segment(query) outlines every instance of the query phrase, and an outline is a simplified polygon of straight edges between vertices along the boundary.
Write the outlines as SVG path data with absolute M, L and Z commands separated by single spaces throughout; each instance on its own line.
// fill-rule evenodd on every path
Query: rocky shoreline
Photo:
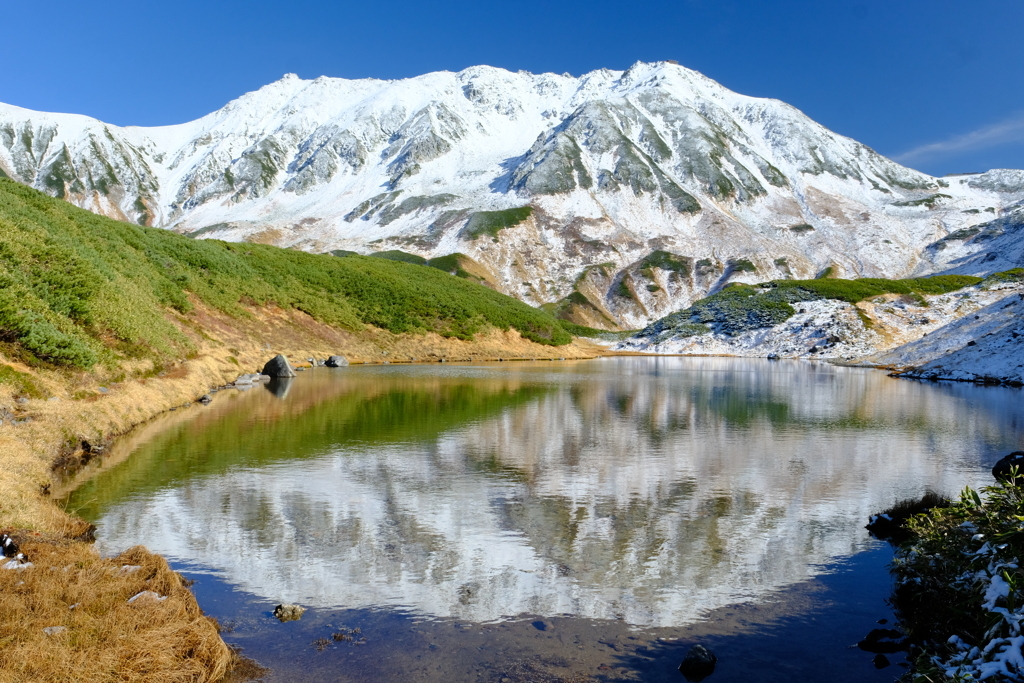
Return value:
M 708 333 L 664 338 L 638 335 L 612 346 L 615 351 L 678 355 L 720 355 L 825 361 L 845 365 L 891 370 L 895 376 L 913 379 L 961 381 L 985 384 L 1024 385 L 1024 323 L 1020 322 L 1024 308 L 1024 284 L 1013 282 L 991 287 L 975 286 L 946 294 L 911 299 L 901 295 L 886 295 L 854 304 L 828 299 L 800 303 L 794 315 L 782 323 L 731 334 L 713 329 Z

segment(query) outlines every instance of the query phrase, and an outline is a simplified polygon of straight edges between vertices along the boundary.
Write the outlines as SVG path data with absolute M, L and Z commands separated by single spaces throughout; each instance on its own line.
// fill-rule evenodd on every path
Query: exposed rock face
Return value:
M 463 253 L 494 275 L 493 287 L 533 304 L 553 304 L 566 316 L 592 325 L 637 327 L 680 308 L 727 282 L 811 276 L 830 265 L 837 276 L 903 276 L 947 269 L 975 273 L 1024 264 L 1020 239 L 1024 172 L 1007 170 L 942 179 L 904 168 L 859 143 L 831 132 L 782 102 L 740 96 L 684 66 L 638 63 L 626 71 L 599 70 L 582 76 L 514 73 L 484 66 L 397 81 L 282 78 L 194 122 L 158 128 L 119 128 L 82 116 L 40 113 L 0 104 L 0 173 L 104 215 L 200 236 L 267 242 L 313 251 L 402 249 L 426 257 Z
M 296 377 L 297 374 L 290 364 L 285 356 L 279 354 L 267 362 L 264 367 L 261 374 L 274 378 L 283 378 Z

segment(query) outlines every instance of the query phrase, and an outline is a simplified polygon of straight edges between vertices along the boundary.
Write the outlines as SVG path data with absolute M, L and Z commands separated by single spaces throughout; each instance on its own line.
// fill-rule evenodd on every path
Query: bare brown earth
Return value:
M 137 548 L 116 559 L 101 559 L 88 543 L 89 524 L 57 507 L 48 496 L 56 475 L 73 470 L 114 439 L 159 414 L 194 401 L 213 388 L 233 381 L 239 374 L 258 371 L 268 359 L 281 352 L 301 367 L 307 359 L 339 354 L 356 363 L 466 361 L 595 357 L 604 350 L 581 341 L 557 348 L 525 341 L 516 331 L 489 330 L 470 343 L 433 334 L 397 335 L 371 327 L 355 333 L 321 324 L 299 311 L 251 307 L 247 319 L 231 318 L 195 303 L 195 311 L 175 318 L 180 329 L 192 338 L 198 351 L 191 356 L 160 365 L 149 360 L 130 361 L 84 373 L 26 367 L 0 352 L 0 362 L 28 376 L 38 389 L 26 402 L 10 384 L 0 384 L 0 417 L 7 416 L 0 427 L 0 530 L 16 539 L 34 566 L 22 570 L 0 570 L 0 681 L 217 681 L 241 665 L 217 634 L 217 624 L 203 616 L 193 596 L 161 558 Z M 145 588 L 170 597 L 165 600 L 128 606 L 126 600 Z M 42 631 L 48 626 L 65 626 L 67 630 L 52 636 Z M 134 564 L 144 568 L 124 574 L 117 568 Z

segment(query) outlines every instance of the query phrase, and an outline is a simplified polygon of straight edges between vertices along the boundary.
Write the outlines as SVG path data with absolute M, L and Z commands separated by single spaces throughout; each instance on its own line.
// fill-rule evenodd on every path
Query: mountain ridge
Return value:
M 119 128 L 80 115 L 46 114 L 0 104 L 0 173 L 104 215 L 204 237 L 272 243 L 316 252 L 405 250 L 427 258 L 462 252 L 479 264 L 499 290 L 535 305 L 547 305 L 580 322 L 605 321 L 605 326 L 639 327 L 730 283 L 813 276 L 830 267 L 840 276 L 903 277 L 952 270 L 976 275 L 1018 266 L 1022 255 L 1010 244 L 1024 198 L 1024 172 L 1007 170 L 940 179 L 900 166 L 860 143 L 828 130 L 786 103 L 737 94 L 696 72 L 671 63 L 637 63 L 625 71 L 598 70 L 581 76 L 517 73 L 484 66 L 399 80 L 300 79 L 292 73 L 197 120 L 172 126 Z M 674 269 L 651 264 L 659 252 L 673 255 Z M 993 231 L 1008 245 L 991 250 Z

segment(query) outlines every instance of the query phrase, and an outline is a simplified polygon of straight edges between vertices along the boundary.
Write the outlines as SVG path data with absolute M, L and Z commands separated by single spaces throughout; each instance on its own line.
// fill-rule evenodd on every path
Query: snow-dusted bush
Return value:
M 1024 488 L 1007 482 L 975 491 L 967 487 L 955 504 L 910 519 L 908 525 L 913 538 L 898 550 L 892 568 L 896 581 L 893 602 L 901 623 L 911 642 L 921 647 L 910 681 L 1024 681 L 1024 635 L 1020 626 L 1024 618 L 1024 575 L 1019 562 L 1024 556 Z

